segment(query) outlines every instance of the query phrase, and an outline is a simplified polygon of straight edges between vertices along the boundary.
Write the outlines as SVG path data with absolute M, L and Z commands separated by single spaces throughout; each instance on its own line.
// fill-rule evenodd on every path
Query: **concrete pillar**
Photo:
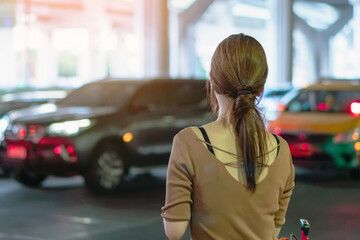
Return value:
M 16 74 L 17 70 L 16 53 L 12 45 L 13 39 L 13 30 L 10 28 L 0 28 L 0 84 L 0 88 L 12 88 L 16 86 L 17 84 L 17 78 Z
M 145 27 L 146 17 L 144 13 L 146 12 L 145 7 L 146 0 L 137 0 L 136 2 L 135 0 L 134 25 L 134 33 L 138 38 L 137 49 L 138 47 L 138 52 L 137 56 L 138 60 L 138 67 L 139 71 L 138 76 L 143 77 L 141 76 L 145 76 L 145 46 L 146 48 L 145 41 L 145 36 L 146 34 L 145 29 L 147 29 L 147 25 Z M 121 42 L 118 47 L 118 50 L 120 53 L 121 49 Z M 120 57 L 116 57 L 119 59 L 120 61 Z
M 43 87 L 56 86 L 58 82 L 57 79 L 58 75 L 57 62 L 56 51 L 52 45 L 51 36 L 51 32 L 44 30 L 41 34 L 41 43 L 37 50 L 36 63 L 35 73 L 36 79 L 33 83 L 36 87 Z
M 303 59 L 306 55 L 307 57 L 306 66 L 300 66 L 307 69 L 306 70 L 297 68 L 294 70 L 299 71 L 294 75 L 293 80 L 294 81 L 293 85 L 298 86 L 303 86 L 304 84 L 308 84 L 315 83 L 317 79 L 319 68 L 320 70 L 319 61 L 318 46 L 318 42 L 321 41 L 318 37 L 317 31 L 311 27 L 302 19 L 294 15 L 294 28 L 303 34 L 305 38 L 305 43 L 308 48 L 297 54 L 301 54 Z
M 188 24 L 183 21 L 181 21 L 179 28 L 180 28 L 179 41 L 179 76 L 182 77 L 186 78 L 195 77 L 196 65 L 195 42 L 194 23 Z
M 197 1 L 187 9 L 182 12 L 179 12 L 178 19 L 178 49 L 179 47 L 178 56 L 178 76 L 183 77 L 196 77 L 196 68 L 197 66 L 195 50 L 195 25 L 202 15 L 207 9 L 215 0 L 200 0 L 202 1 Z M 213 34 L 212 32 L 208 34 Z
M 106 52 L 101 49 L 100 45 L 101 23 L 101 19 L 104 18 L 104 10 L 105 12 L 104 2 L 101 0 L 84 0 L 84 6 L 86 7 L 85 16 L 88 21 L 88 47 L 87 51 L 79 55 L 78 66 L 78 76 L 82 84 L 90 81 L 99 80 L 107 76 L 107 59 Z
M 89 35 L 89 51 L 90 55 L 89 64 L 89 69 L 88 69 L 90 73 L 89 79 L 90 81 L 99 80 L 105 78 L 107 75 L 107 57 L 106 52 L 101 50 L 100 45 L 100 34 L 101 34 L 99 29 L 95 30 L 92 30 Z
M 329 65 L 329 39 L 325 38 L 321 36 L 321 32 L 316 35 L 315 47 L 315 51 L 316 57 L 315 55 L 316 61 L 316 80 L 317 80 L 322 77 L 326 77 L 330 76 Z
M 167 5 L 167 1 L 161 0 L 141 0 L 142 4 L 141 10 L 143 11 L 144 15 L 144 39 L 144 65 L 145 71 L 144 75 L 151 78 L 158 77 L 169 77 L 169 36 L 168 32 L 169 20 L 169 13 Z
M 270 74 L 269 78 L 271 79 L 273 85 L 277 86 L 291 83 L 292 79 L 293 49 L 292 45 L 293 41 L 293 33 L 294 17 L 292 6 L 293 8 L 293 0 L 268 0 L 269 8 L 272 15 L 270 19 L 269 34 L 269 39 L 272 43 L 272 48 L 273 50 L 270 54 L 272 59 L 269 59 Z
M 353 49 L 355 57 L 355 62 L 359 63 L 360 61 L 360 28 L 357 26 L 360 26 L 360 0 L 353 0 L 349 1 L 353 4 L 353 18 L 354 24 L 352 25 L 356 26 L 353 28 Z M 358 76 L 360 76 L 360 66 L 359 68 L 358 66 L 357 71 L 355 74 Z
M 170 6 L 169 13 L 169 64 L 169 75 L 174 78 L 180 76 L 180 59 L 179 61 L 180 55 L 180 45 L 179 40 L 180 42 L 179 25 L 179 18 L 180 10 L 176 8 L 171 5 L 168 6 Z

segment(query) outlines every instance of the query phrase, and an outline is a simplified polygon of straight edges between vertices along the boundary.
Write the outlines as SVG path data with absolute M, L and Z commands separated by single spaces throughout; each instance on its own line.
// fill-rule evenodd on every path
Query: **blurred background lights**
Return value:
M 118 40 L 116 35 L 110 32 L 103 32 L 100 36 L 100 47 L 101 49 L 106 51 L 109 50 L 113 50 L 117 48 L 118 46 Z
M 234 16 L 238 16 L 245 17 L 261 19 L 268 19 L 270 16 L 270 12 L 268 9 L 261 7 L 244 3 L 237 3 L 232 7 L 231 12 Z
M 314 2 L 306 2 L 298 1 L 294 3 L 293 8 L 294 11 L 297 16 L 303 19 L 307 22 L 307 24 L 314 28 L 321 30 L 325 30 L 336 21 L 338 20 L 339 16 L 339 14 L 337 10 L 333 7 L 329 5 L 324 3 Z
M 192 5 L 196 0 L 171 0 L 171 3 L 174 7 L 182 9 L 186 9 Z
M 354 145 L 355 150 L 360 151 L 360 142 L 356 142 Z
M 360 103 L 358 102 L 353 102 L 350 107 L 351 108 L 351 112 L 355 115 L 359 115 L 360 113 Z
M 354 141 L 358 140 L 359 138 L 359 133 L 358 132 L 354 132 L 352 137 Z
M 128 132 L 124 134 L 123 138 L 124 142 L 130 142 L 133 138 L 133 134 L 129 132 Z
M 87 49 L 89 44 L 89 39 L 88 32 L 86 29 L 80 28 L 66 28 L 60 29 L 60 28 L 54 30 L 52 36 L 53 34 L 53 45 L 57 50 L 64 51 L 69 51 L 75 54 L 78 54 Z M 71 36 L 73 37 L 68 37 Z
M 139 44 L 139 40 L 137 35 L 133 34 L 127 34 L 124 38 L 124 44 L 126 48 L 129 52 L 136 52 Z

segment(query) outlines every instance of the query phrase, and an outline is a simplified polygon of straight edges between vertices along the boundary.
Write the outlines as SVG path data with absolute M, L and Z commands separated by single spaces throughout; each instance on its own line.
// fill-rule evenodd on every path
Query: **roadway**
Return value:
M 157 240 L 166 239 L 163 230 L 160 209 L 164 201 L 165 191 L 165 168 L 152 169 L 151 173 L 133 173 L 128 177 L 126 185 L 119 194 L 111 196 L 95 196 L 86 191 L 83 187 L 83 181 L 81 177 L 65 178 L 50 178 L 45 181 L 42 188 L 34 189 L 23 187 L 12 179 L 4 178 L 0 180 L 0 239 L 9 240 L 48 240 L 52 239 L 67 240 L 83 239 L 90 240 L 121 240 L 126 239 L 137 240 Z M 313 240 L 337 240 L 341 239 L 356 240 L 360 239 L 360 181 L 352 179 L 345 173 L 338 172 L 314 173 L 305 172 L 297 169 L 296 186 L 287 215 L 287 221 L 280 235 L 284 237 L 292 233 L 300 234 L 299 218 L 307 218 L 311 224 L 310 235 Z M 183 239 L 189 239 L 188 231 Z

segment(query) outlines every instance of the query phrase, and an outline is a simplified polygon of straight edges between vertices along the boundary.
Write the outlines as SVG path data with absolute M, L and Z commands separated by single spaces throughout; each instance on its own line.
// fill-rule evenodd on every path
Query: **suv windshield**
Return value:
M 351 103 L 360 100 L 360 91 L 351 91 L 347 90 L 339 91 L 317 90 L 302 90 L 289 104 L 286 111 L 293 112 L 335 112 L 339 113 L 348 111 Z
M 64 100 L 60 102 L 60 105 L 67 106 L 89 106 L 93 107 L 100 106 L 112 106 L 119 107 L 123 105 L 135 91 L 140 84 L 140 81 L 119 81 L 107 82 L 103 82 L 91 83 L 80 88 L 74 91 L 70 94 Z

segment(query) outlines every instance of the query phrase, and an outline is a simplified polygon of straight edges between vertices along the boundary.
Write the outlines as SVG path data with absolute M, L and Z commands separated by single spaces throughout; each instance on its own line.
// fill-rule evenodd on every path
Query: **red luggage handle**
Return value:
M 301 240 L 308 240 L 310 239 L 309 236 L 310 225 L 308 221 L 305 219 L 300 219 L 301 229 Z M 297 239 L 297 238 L 294 234 L 290 234 L 290 240 L 298 240 Z M 289 240 L 288 238 L 281 238 L 278 240 Z
M 310 225 L 308 221 L 305 219 L 300 219 L 301 229 L 301 240 L 308 240 L 310 239 L 309 236 Z

